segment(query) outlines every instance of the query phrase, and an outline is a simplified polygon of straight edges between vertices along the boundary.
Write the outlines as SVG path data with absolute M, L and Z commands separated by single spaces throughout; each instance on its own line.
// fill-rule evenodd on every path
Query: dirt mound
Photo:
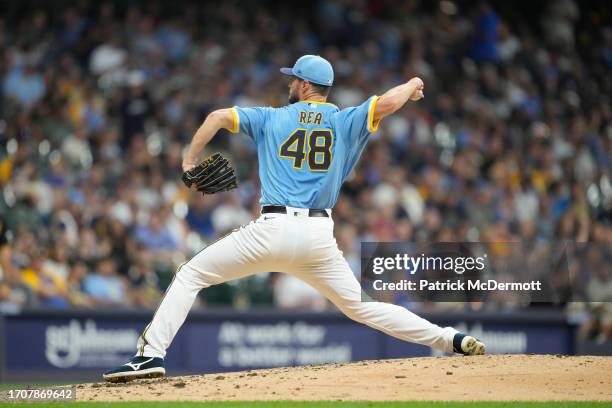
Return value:
M 144 400 L 149 401 L 180 400 L 201 401 L 224 400 L 472 400 L 612 400 L 612 357 L 583 357 L 523 355 L 414 358 L 395 360 L 367 361 L 345 364 L 283 368 L 134 381 L 126 384 L 85 384 L 77 386 L 77 399 L 84 401 L 115 401 Z

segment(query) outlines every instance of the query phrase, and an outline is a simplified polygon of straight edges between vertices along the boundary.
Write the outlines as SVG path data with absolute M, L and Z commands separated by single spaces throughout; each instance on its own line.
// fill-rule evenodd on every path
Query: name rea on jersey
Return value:
M 322 121 L 323 115 L 321 112 L 304 111 L 300 111 L 299 114 L 299 122 L 303 124 L 315 124 L 320 125 Z

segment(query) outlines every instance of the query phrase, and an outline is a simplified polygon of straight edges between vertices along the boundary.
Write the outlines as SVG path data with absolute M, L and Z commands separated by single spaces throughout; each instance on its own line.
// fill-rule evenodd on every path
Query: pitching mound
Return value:
M 612 357 L 586 357 L 505 355 L 495 356 L 411 358 L 398 360 L 366 361 L 347 364 L 284 368 L 134 381 L 126 384 L 84 384 L 78 386 L 77 395 L 79 400 L 108 401 L 167 401 L 188 400 L 192 401 L 233 400 L 473 400 L 531 400 L 535 401 L 552 400 L 612 400 Z

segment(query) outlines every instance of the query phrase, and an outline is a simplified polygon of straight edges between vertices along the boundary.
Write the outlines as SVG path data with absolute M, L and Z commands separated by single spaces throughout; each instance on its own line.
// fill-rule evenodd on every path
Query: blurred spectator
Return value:
M 128 276 L 131 290 L 130 295 L 132 304 L 139 307 L 146 307 L 150 308 L 155 307 L 161 298 L 161 293 L 158 287 L 158 278 L 150 263 L 146 258 L 142 258 L 129 269 Z
M 22 307 L 34 307 L 37 303 L 37 299 L 35 293 L 21 281 L 21 273 L 13 264 L 13 253 L 12 248 L 13 232 L 9 229 L 5 220 L 0 216 L 0 312 L 13 306 Z
M 135 237 L 138 242 L 142 244 L 145 248 L 154 252 L 170 251 L 178 249 L 178 244 L 169 231 L 166 226 L 162 224 L 162 220 L 160 219 L 160 215 L 156 213 L 151 213 L 148 224 L 137 227 L 135 231 Z
M 138 71 L 129 73 L 127 80 L 128 89 L 126 95 L 121 103 L 120 110 L 123 127 L 123 134 L 124 146 L 127 145 L 134 135 L 144 133 L 145 129 L 145 122 L 153 110 L 152 103 L 147 91 L 144 87 L 144 75 Z
M 83 282 L 84 293 L 91 297 L 96 304 L 106 305 L 110 304 L 115 305 L 124 305 L 128 303 L 126 282 L 117 275 L 116 265 L 114 261 L 110 259 L 103 259 L 98 262 L 93 273 L 87 275 Z
M 26 108 L 32 107 L 37 102 L 44 96 L 46 90 L 44 78 L 41 74 L 37 72 L 31 62 L 23 62 L 23 65 L 18 65 L 15 63 L 4 79 L 4 92 L 7 97 L 14 99 L 17 103 Z
M 87 266 L 82 262 L 77 262 L 71 266 L 68 280 L 69 294 L 69 299 L 72 305 L 79 307 L 91 307 L 96 304 L 95 300 L 85 293 L 84 285 L 84 281 L 87 276 L 88 272 Z
M 475 23 L 475 31 L 472 46 L 472 56 L 476 62 L 497 62 L 499 57 L 498 48 L 498 39 L 500 19 L 491 6 L 485 3 L 481 3 Z
M 9 276 L 13 272 L 12 257 L 12 245 L 13 233 L 9 228 L 4 218 L 0 216 L 0 282 L 4 282 L 2 278 Z
M 612 340 L 612 274 L 610 266 L 611 259 L 606 259 L 606 255 L 610 253 L 609 248 L 605 249 L 595 246 L 588 248 L 587 267 L 593 275 L 587 286 L 587 295 L 592 313 L 591 318 L 585 323 L 581 329 L 582 338 L 594 338 L 600 342 L 608 340 Z
M 118 33 L 109 33 L 108 41 L 101 44 L 96 47 L 91 54 L 90 61 L 90 69 L 93 74 L 99 75 L 115 71 L 123 66 L 127 58 L 127 52 L 121 45 L 121 41 Z
M 67 298 L 68 290 L 66 278 L 48 271 L 43 266 L 44 258 L 41 253 L 33 252 L 28 263 L 22 270 L 21 277 L 23 281 L 39 298 L 41 307 L 52 308 L 66 308 L 70 305 Z

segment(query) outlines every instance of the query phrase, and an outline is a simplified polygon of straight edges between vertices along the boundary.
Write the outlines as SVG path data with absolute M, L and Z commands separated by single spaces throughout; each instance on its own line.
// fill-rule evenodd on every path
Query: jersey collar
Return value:
M 336 105 L 328 102 L 323 102 L 311 100 L 304 100 L 299 102 L 310 103 L 321 104 L 335 106 L 333 107 L 337 107 Z

